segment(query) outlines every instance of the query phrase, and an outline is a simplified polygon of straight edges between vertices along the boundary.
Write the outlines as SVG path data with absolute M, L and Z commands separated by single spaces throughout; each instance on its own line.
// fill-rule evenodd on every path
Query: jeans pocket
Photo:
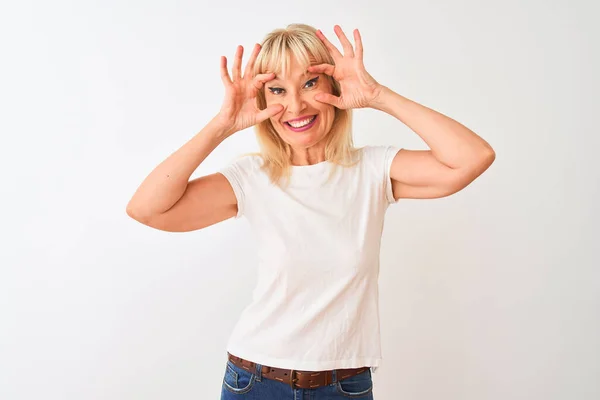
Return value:
M 371 372 L 368 367 L 364 372 L 342 380 L 336 382 L 337 391 L 344 396 L 352 398 L 358 398 L 369 395 L 372 391 L 373 387 Z
M 249 392 L 252 388 L 254 386 L 256 375 L 234 364 L 229 360 L 227 360 L 225 372 L 223 379 L 223 387 L 229 391 L 236 394 L 241 394 Z

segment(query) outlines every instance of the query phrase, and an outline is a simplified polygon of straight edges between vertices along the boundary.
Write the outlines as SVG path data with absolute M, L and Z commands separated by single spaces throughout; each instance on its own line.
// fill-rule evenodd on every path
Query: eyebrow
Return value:
M 312 75 L 313 74 L 307 71 L 306 71 L 302 74 L 298 76 L 301 77 L 306 77 L 310 75 Z M 284 79 L 278 75 L 275 75 L 274 79 L 272 80 L 279 80 Z

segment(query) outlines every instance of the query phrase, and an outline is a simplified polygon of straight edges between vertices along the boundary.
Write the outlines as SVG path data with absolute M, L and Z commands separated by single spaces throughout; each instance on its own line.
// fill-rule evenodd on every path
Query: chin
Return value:
M 316 132 L 305 132 L 297 133 L 281 128 L 285 130 L 283 133 L 279 131 L 279 136 L 287 143 L 295 147 L 309 147 L 317 143 L 323 139 L 326 135 L 318 131 Z

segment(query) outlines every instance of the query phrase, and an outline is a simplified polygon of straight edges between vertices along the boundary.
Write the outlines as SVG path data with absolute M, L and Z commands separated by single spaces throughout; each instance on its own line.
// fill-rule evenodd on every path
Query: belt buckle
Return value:
M 295 384 L 294 375 L 295 370 L 291 369 L 290 378 L 289 384 L 290 384 L 293 389 L 294 387 L 294 382 Z M 297 382 L 297 379 L 296 380 Z

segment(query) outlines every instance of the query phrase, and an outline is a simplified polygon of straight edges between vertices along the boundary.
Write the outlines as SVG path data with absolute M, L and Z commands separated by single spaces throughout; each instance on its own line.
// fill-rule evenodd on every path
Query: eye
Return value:
M 319 78 L 320 77 L 315 77 L 317 78 L 314 78 L 308 81 L 305 85 L 305 86 L 310 84 L 312 83 L 313 85 L 309 87 L 314 87 L 314 84 L 315 86 L 317 82 Z
M 270 92 L 276 95 L 277 95 L 281 94 L 282 93 L 277 91 L 282 91 L 283 89 L 275 87 L 269 87 Z
M 284 89 L 277 87 L 268 87 L 269 91 L 273 94 L 275 95 L 279 95 L 283 93 Z M 320 77 L 316 77 L 306 82 L 305 87 L 311 88 L 315 86 L 319 78 Z

